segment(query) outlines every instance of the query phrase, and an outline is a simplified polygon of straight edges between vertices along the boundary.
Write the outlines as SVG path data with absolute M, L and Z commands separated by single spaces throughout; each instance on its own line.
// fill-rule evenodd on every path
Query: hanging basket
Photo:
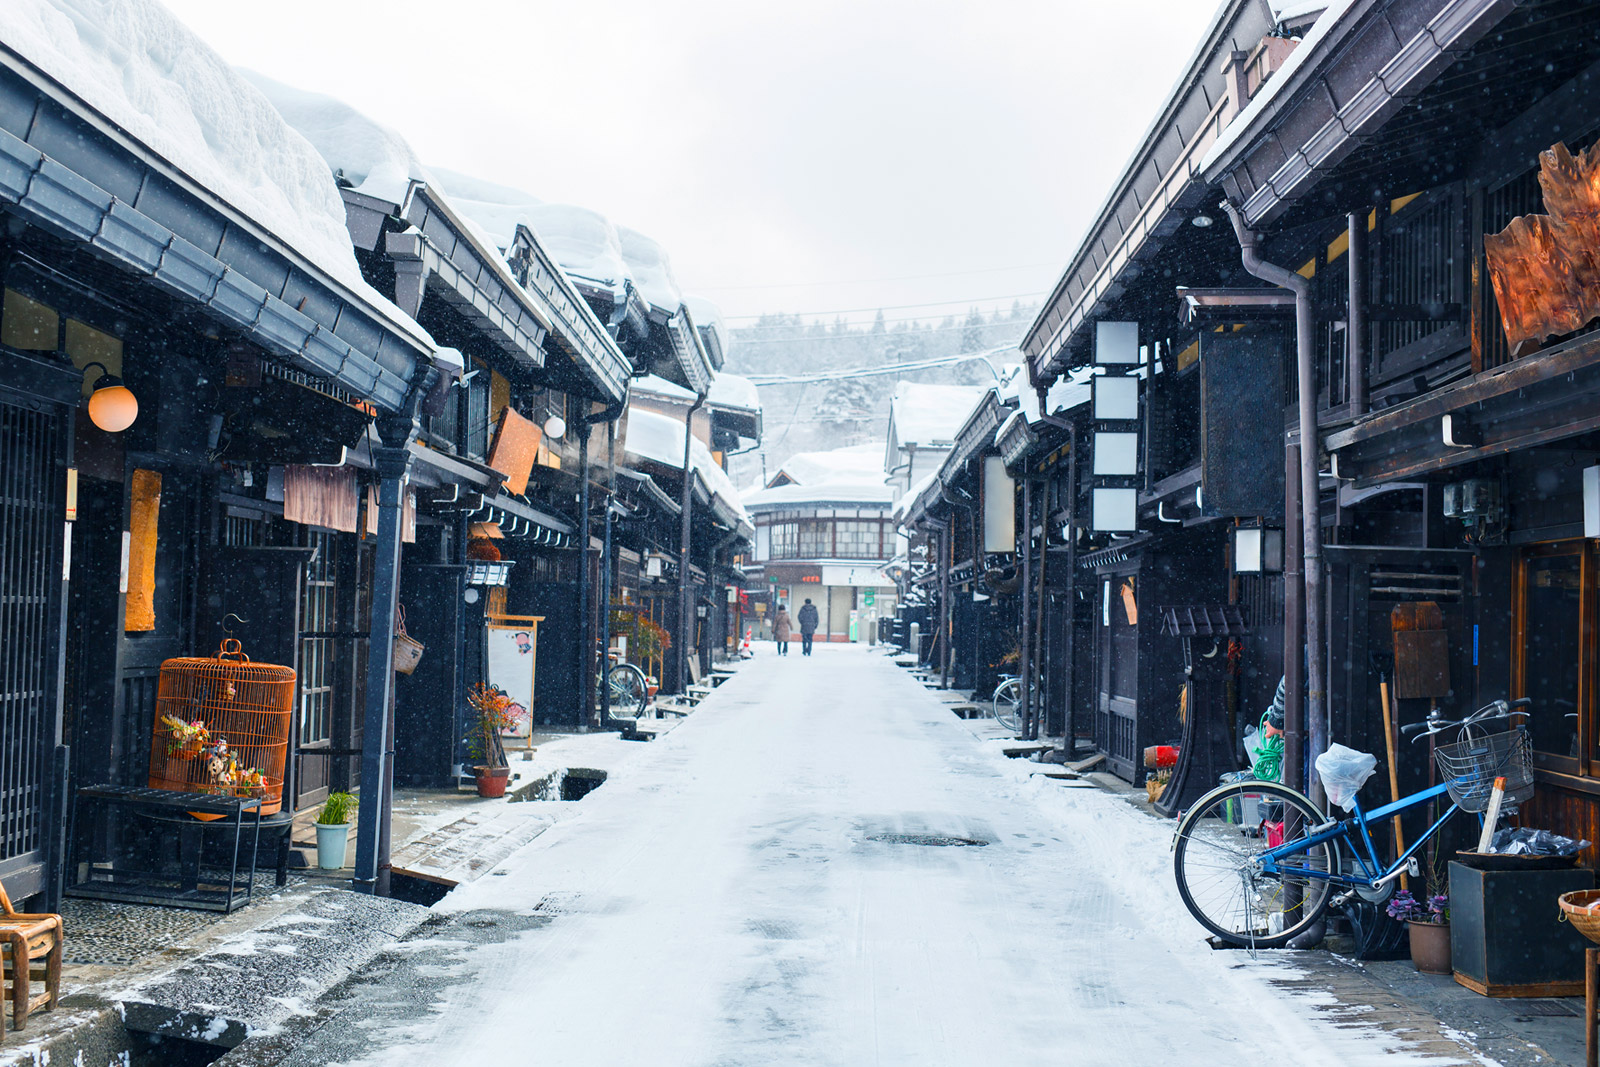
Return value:
M 394 671 L 408 675 L 412 674 L 418 664 L 425 649 L 424 644 L 411 637 L 406 631 L 404 609 L 402 605 L 399 612 L 400 619 L 394 639 L 393 654 Z

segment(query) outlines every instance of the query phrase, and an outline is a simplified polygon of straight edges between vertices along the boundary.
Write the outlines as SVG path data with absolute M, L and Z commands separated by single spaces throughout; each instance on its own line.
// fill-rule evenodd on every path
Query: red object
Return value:
M 1144 753 L 1144 767 L 1160 769 L 1174 767 L 1178 760 L 1179 750 L 1176 746 L 1158 745 L 1145 748 Z
M 1285 836 L 1284 831 L 1284 825 L 1282 821 L 1274 822 L 1268 821 L 1263 823 L 1268 847 L 1272 849 L 1283 844 Z
M 477 789 L 479 797 L 492 798 L 503 797 L 509 781 L 509 767 L 490 767 L 480 766 L 474 768 Z

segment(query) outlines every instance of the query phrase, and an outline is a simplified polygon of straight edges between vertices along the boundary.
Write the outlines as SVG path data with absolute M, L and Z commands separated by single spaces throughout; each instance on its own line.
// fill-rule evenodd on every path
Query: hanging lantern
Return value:
M 125 386 L 120 378 L 111 375 L 103 363 L 90 362 L 83 369 L 86 374 L 91 368 L 99 367 L 102 373 L 95 381 L 87 409 L 90 420 L 98 429 L 114 433 L 124 431 L 134 423 L 138 414 L 138 401 L 134 394 Z

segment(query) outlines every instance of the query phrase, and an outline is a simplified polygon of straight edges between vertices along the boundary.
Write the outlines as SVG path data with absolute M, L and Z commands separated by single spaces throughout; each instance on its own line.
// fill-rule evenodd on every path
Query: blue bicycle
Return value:
M 1356 895 L 1379 904 L 1392 895 L 1397 878 L 1411 866 L 1412 859 L 1460 810 L 1479 814 L 1487 807 L 1496 777 L 1506 778 L 1503 815 L 1533 794 L 1531 746 L 1523 720 L 1528 699 L 1495 702 L 1458 721 L 1437 716 L 1401 727 L 1415 741 L 1457 727 L 1457 741 L 1434 750 L 1443 782 L 1367 813 L 1355 797 L 1350 817 L 1338 818 L 1322 813 L 1306 795 L 1278 783 L 1248 781 L 1226 784 L 1205 794 L 1179 819 L 1173 843 L 1175 876 L 1180 896 L 1195 919 L 1220 939 L 1254 948 L 1280 947 L 1315 923 L 1332 904 L 1341 904 Z M 1447 794 L 1451 802 L 1443 814 L 1390 864 L 1379 859 L 1371 828 Z M 1495 733 L 1485 729 L 1491 722 L 1506 727 Z

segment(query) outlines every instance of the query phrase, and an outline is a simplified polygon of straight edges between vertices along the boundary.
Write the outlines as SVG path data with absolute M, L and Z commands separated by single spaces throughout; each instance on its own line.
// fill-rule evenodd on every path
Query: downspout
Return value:
M 1244 268 L 1254 276 L 1295 294 L 1296 350 L 1299 427 L 1300 510 L 1303 569 L 1304 653 L 1306 666 L 1304 720 L 1305 735 L 1311 754 L 1321 753 L 1327 746 L 1326 696 L 1323 664 L 1322 565 L 1318 468 L 1319 441 L 1316 423 L 1312 309 L 1309 281 L 1287 268 L 1265 262 L 1260 255 L 1258 234 L 1247 229 L 1240 212 L 1227 200 L 1221 205 L 1233 222 Z M 1286 665 L 1300 657 L 1302 649 L 1285 646 Z M 1286 762 L 1286 772 L 1299 777 L 1301 764 Z M 1314 770 L 1309 776 L 1312 790 L 1318 789 Z
M 941 607 L 944 618 L 940 631 L 941 675 L 940 689 L 948 689 L 953 649 L 953 606 L 951 602 L 949 576 L 954 564 L 954 535 L 956 519 L 956 509 L 970 509 L 971 505 L 963 503 L 951 497 L 941 478 L 939 492 L 940 498 L 951 510 L 945 523 L 943 536 L 945 561 L 941 573 Z M 977 560 L 976 543 L 974 539 L 974 560 Z
M 1022 735 L 1025 740 L 1036 736 L 1033 701 L 1033 665 L 1031 651 L 1033 632 L 1029 598 L 1032 591 L 1032 550 L 1031 535 L 1033 504 L 1032 481 L 1023 470 L 1023 526 L 1020 542 L 1022 588 L 1019 653 L 1019 686 L 1022 703 Z
M 690 572 L 691 530 L 694 472 L 692 467 L 693 417 L 706 401 L 706 393 L 698 394 L 684 418 L 685 440 L 683 458 L 683 471 L 679 557 L 679 625 L 676 637 L 677 652 L 674 658 L 674 692 L 684 692 L 688 684 L 689 668 L 688 641 L 693 623 L 693 606 L 689 600 Z
M 1365 213 L 1347 215 L 1348 303 L 1346 326 L 1346 366 L 1351 417 L 1366 415 L 1368 400 L 1365 367 L 1366 332 L 1366 275 L 1367 217 Z
M 589 443 L 591 427 L 602 422 L 608 423 L 608 445 L 614 473 L 614 427 L 627 401 L 627 390 L 615 404 L 586 415 L 580 420 L 579 463 L 580 478 L 578 540 L 580 548 L 577 602 L 581 653 L 579 657 L 580 678 L 577 689 L 579 705 L 577 718 L 580 724 L 589 725 L 595 713 L 595 677 L 603 677 L 606 667 L 603 651 L 609 646 L 609 624 L 608 597 L 602 597 L 599 612 L 601 616 L 600 668 L 591 668 L 590 659 L 594 654 L 594 617 L 589 607 L 590 505 L 590 476 Z M 599 563 L 602 572 L 609 566 L 609 544 L 603 544 Z M 602 716 L 597 724 L 603 728 L 606 719 Z M 608 522 L 611 501 L 607 496 Z M 603 578 L 600 587 L 609 593 Z
M 610 693 L 607 675 L 609 671 L 610 623 L 610 605 L 613 594 L 613 533 L 616 484 L 615 419 L 607 422 L 607 450 L 608 480 L 601 561 L 602 565 L 600 595 L 600 672 L 602 681 L 599 687 L 599 726 L 603 729 L 609 719 L 610 705 Z

